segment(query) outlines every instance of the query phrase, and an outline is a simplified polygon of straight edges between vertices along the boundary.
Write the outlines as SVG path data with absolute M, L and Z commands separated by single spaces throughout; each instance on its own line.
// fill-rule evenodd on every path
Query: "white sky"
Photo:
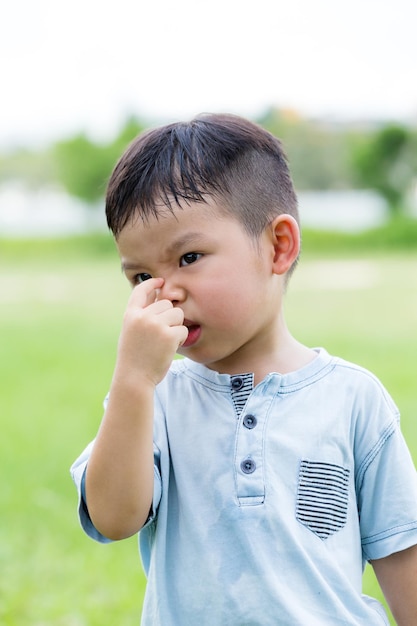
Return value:
M 83 129 L 98 137 L 108 137 L 117 131 L 127 115 L 133 113 L 151 122 L 188 118 L 202 111 L 227 111 L 254 117 L 271 105 L 294 108 L 307 115 L 330 116 L 337 119 L 363 117 L 417 120 L 417 0 L 147 0 L 3 0 L 0 10 L 0 67 L 1 71 L 0 122 L 0 149 L 15 144 L 30 145 L 49 142 Z

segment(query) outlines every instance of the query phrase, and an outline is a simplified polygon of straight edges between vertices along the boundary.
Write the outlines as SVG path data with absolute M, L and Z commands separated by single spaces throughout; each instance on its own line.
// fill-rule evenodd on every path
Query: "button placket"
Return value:
M 246 405 L 244 414 L 240 417 L 237 431 L 235 465 L 237 496 L 240 506 L 262 504 L 265 496 L 264 463 L 263 457 L 264 451 L 264 435 L 267 410 L 264 404 L 264 399 L 261 395 L 257 398 L 256 390 L 251 396 Z

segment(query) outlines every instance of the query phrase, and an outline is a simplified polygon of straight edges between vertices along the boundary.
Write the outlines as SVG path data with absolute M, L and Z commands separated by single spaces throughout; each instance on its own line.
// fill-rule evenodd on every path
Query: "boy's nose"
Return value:
M 172 304 L 183 302 L 185 298 L 185 292 L 184 288 L 177 284 L 173 281 L 168 279 L 164 279 L 164 285 L 160 288 L 158 296 L 158 300 L 164 299 L 168 300 L 172 302 Z

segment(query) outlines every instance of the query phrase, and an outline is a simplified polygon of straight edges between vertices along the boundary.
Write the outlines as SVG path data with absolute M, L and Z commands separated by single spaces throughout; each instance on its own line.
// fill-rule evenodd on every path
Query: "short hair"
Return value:
M 258 125 L 238 116 L 227 114 L 204 114 L 188 122 L 178 122 L 145 131 L 132 142 L 117 164 L 109 180 L 106 198 L 106 214 L 108 226 L 116 238 L 129 221 L 139 218 L 146 222 L 151 216 L 158 218 L 168 210 L 173 212 L 184 203 L 198 202 L 205 203 L 211 196 L 223 211 L 239 220 L 252 238 L 257 239 L 268 224 L 279 214 L 288 213 L 299 222 L 297 200 L 282 143 L 270 133 Z

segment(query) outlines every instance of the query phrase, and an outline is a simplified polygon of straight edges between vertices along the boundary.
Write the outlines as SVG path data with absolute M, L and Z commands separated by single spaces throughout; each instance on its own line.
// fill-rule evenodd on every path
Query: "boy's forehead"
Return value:
M 206 202 L 183 202 L 179 204 L 173 202 L 168 205 L 161 202 L 155 205 L 154 210 L 145 215 L 139 207 L 132 215 L 130 220 L 126 224 L 120 232 L 117 239 L 129 232 L 135 232 L 139 235 L 141 233 L 149 235 L 150 231 L 163 231 L 168 228 L 173 228 L 177 230 L 181 228 L 186 228 L 192 223 L 204 224 L 216 220 L 232 219 L 237 221 L 222 205 L 211 200 Z
M 209 245 L 214 245 L 222 236 L 224 229 L 220 214 L 215 217 L 211 214 L 202 216 L 198 209 L 187 208 L 174 214 L 167 215 L 162 218 L 152 218 L 146 224 L 140 219 L 127 225 L 120 233 L 116 241 L 123 268 L 131 268 L 147 264 L 153 260 L 167 261 L 182 254 L 186 251 L 204 248 Z

